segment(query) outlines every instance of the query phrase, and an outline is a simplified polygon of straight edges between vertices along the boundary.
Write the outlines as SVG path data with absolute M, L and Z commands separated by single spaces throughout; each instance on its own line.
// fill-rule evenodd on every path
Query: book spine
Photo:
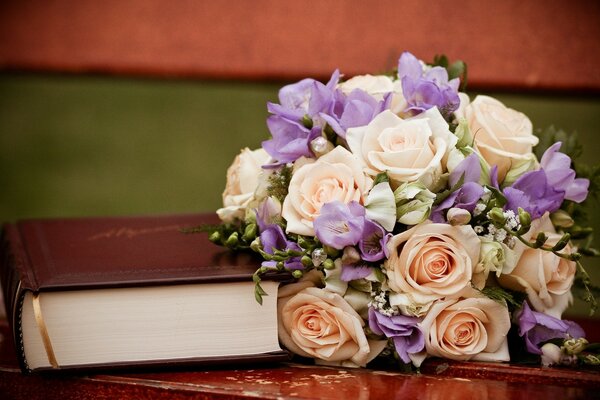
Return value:
M 25 373 L 30 371 L 25 358 L 21 325 L 21 319 L 24 296 L 26 289 L 31 287 L 26 270 L 28 263 L 28 259 L 26 255 L 20 235 L 16 226 L 11 224 L 5 224 L 2 230 L 0 238 L 0 277 L 6 310 L 7 318 L 10 324 L 13 341 L 20 367 Z

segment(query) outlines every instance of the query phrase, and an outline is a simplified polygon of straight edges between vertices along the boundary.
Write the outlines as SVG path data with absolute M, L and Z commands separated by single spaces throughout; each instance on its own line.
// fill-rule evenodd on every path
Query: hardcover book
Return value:
M 277 335 L 277 281 L 265 281 L 262 286 L 266 293 L 262 306 L 253 300 L 254 286 L 251 276 L 261 263 L 247 253 L 232 253 L 212 244 L 204 235 L 184 235 L 181 228 L 215 222 L 211 215 L 180 215 L 176 216 L 25 220 L 3 226 L 1 260 L 1 277 L 7 313 L 22 371 L 77 369 L 101 369 L 130 366 L 174 365 L 203 365 L 209 363 L 234 363 L 284 360 L 288 356 L 279 346 Z

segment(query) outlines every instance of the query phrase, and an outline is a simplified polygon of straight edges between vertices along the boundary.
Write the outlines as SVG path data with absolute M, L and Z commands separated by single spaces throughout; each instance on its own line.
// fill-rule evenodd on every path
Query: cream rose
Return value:
M 364 204 L 365 197 L 372 185 L 372 179 L 364 174 L 357 158 L 343 147 L 337 146 L 334 150 L 321 157 L 315 162 L 304 163 L 294 172 L 289 185 L 289 192 L 283 203 L 282 215 L 287 222 L 287 232 L 310 236 L 314 236 L 313 220 L 320 215 L 321 208 L 324 204 L 335 201 L 346 203 L 354 201 Z
M 576 263 L 559 257 L 550 252 L 537 249 L 532 249 L 518 243 L 515 248 L 518 259 L 516 266 L 509 274 L 502 274 L 499 278 L 499 283 L 506 288 L 521 291 L 527 294 L 531 305 L 536 311 L 543 312 L 557 318 L 561 317 L 562 313 L 567 307 L 572 298 L 570 291 L 576 271 Z M 548 212 L 539 219 L 533 222 L 532 226 L 526 237 L 533 240 L 539 232 L 545 232 L 548 237 L 546 244 L 555 245 L 562 235 L 556 233 L 549 217 Z M 561 252 L 569 254 L 573 251 L 568 244 Z
M 371 350 L 363 329 L 364 321 L 344 299 L 338 294 L 312 287 L 304 289 L 293 296 L 279 299 L 278 306 L 280 311 L 279 318 L 279 337 L 284 346 L 295 354 L 329 362 L 349 362 L 358 366 L 365 366 L 370 357 Z
M 359 89 L 364 91 L 379 101 L 383 100 L 384 96 L 389 93 L 392 93 L 391 107 L 389 108 L 396 114 L 402 111 L 408 106 L 402 92 L 402 84 L 400 80 L 392 80 L 389 76 L 379 75 L 374 76 L 369 74 L 356 76 L 338 85 L 339 89 L 346 95 L 350 94 L 354 90 Z
M 428 355 L 456 360 L 509 361 L 508 347 L 506 337 L 511 325 L 508 309 L 502 304 L 488 298 L 467 298 L 462 300 L 454 299 L 435 302 L 424 319 L 419 325 L 421 329 L 425 333 L 425 347 Z
M 259 176 L 263 173 L 262 165 L 269 163 L 270 157 L 262 148 L 252 151 L 245 147 L 235 158 L 232 164 L 227 171 L 227 181 L 225 189 L 222 195 L 224 207 L 217 210 L 218 217 L 224 222 L 232 222 L 235 218 L 240 219 L 244 218 L 246 209 L 254 197 L 254 192 L 258 185 L 259 181 Z
M 429 189 L 433 189 L 445 169 L 445 163 L 446 155 L 456 142 L 456 138 L 448 129 L 448 125 L 443 119 L 436 107 L 413 118 L 404 120 L 387 110 L 379 114 L 366 126 L 348 129 L 346 139 L 351 150 L 362 162 L 367 174 L 374 176 L 381 172 L 387 171 L 394 189 L 402 183 L 419 181 Z
M 538 138 L 533 134 L 531 121 L 524 114 L 509 108 L 499 101 L 493 98 L 480 95 L 471 103 L 464 108 L 464 114 L 476 144 L 477 149 L 490 166 L 498 165 L 498 178 L 501 183 L 513 165 L 520 161 L 531 159 L 532 149 L 538 142 Z
M 470 287 L 473 271 L 478 261 L 480 246 L 480 242 L 476 234 L 470 226 L 455 226 L 425 222 L 391 238 L 387 245 L 389 256 L 385 263 L 388 279 L 388 285 L 394 293 L 390 295 L 391 305 L 412 303 L 425 306 L 435 300 L 445 297 L 458 297 L 464 289 Z

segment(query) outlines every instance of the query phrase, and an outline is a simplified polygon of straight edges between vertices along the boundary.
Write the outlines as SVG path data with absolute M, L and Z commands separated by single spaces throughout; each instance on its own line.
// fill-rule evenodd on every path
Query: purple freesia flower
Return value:
M 320 128 L 316 127 L 309 129 L 298 122 L 292 121 L 278 115 L 272 115 L 267 120 L 267 125 L 272 135 L 272 139 L 262 142 L 262 148 L 278 162 L 272 166 L 276 166 L 294 161 L 303 156 L 310 157 L 314 156 L 310 146 L 311 141 L 320 136 L 321 132 Z
M 558 152 L 561 146 L 561 142 L 557 142 L 545 151 L 540 162 L 541 170 L 531 171 L 524 174 L 515 181 L 512 186 L 505 188 L 503 192 L 508 201 L 506 208 L 516 212 L 519 206 L 529 213 L 533 219 L 541 217 L 546 212 L 552 212 L 558 210 L 565 199 L 581 203 L 587 197 L 589 184 L 589 180 L 581 178 L 575 178 L 575 172 L 571 167 L 571 159 L 565 154 Z
M 375 334 L 382 335 L 393 339 L 395 348 L 402 361 L 406 363 L 410 363 L 409 354 L 417 353 L 423 350 L 425 344 L 423 332 L 418 328 L 419 318 L 399 315 L 389 317 L 382 314 L 370 307 L 368 312 L 369 320 L 369 327 Z
M 445 217 L 445 212 L 451 208 L 460 208 L 472 212 L 484 193 L 483 187 L 478 183 L 481 175 L 481 166 L 477 155 L 474 152 L 459 163 L 449 176 L 449 183 L 450 187 L 454 187 L 462 178 L 463 182 L 462 186 L 447 197 L 440 203 L 433 208 L 430 218 L 433 222 L 440 223 L 446 222 Z
M 581 338 L 585 337 L 585 333 L 581 327 L 574 322 L 555 318 L 546 314 L 531 310 L 527 302 L 524 302 L 522 307 L 517 316 L 519 328 L 519 335 L 524 337 L 526 346 L 528 352 L 541 355 L 540 344 L 553 339 Z
M 331 109 L 326 112 L 320 113 L 320 117 L 331 126 L 335 133 L 345 139 L 347 129 L 349 128 L 367 125 L 380 113 L 390 107 L 392 97 L 391 93 L 386 94 L 383 100 L 378 101 L 372 96 L 360 89 L 356 89 L 347 95 L 338 89 L 335 93 Z
M 355 245 L 361 240 L 365 224 L 365 211 L 364 207 L 355 201 L 345 204 L 339 201 L 334 201 L 323 205 L 320 210 L 320 214 L 313 222 L 316 236 L 325 245 L 338 249 L 342 249 L 347 246 Z
M 589 180 L 582 178 L 575 178 L 576 173 L 571 167 L 571 158 L 565 154 L 558 151 L 563 143 L 557 142 L 547 149 L 544 153 L 540 162 L 540 166 L 546 173 L 548 185 L 552 186 L 555 190 L 564 192 L 564 198 L 579 203 L 585 200 L 588 194 Z
M 340 76 L 339 70 L 335 70 L 327 84 L 322 83 L 313 79 L 305 79 L 293 84 L 284 86 L 279 92 L 279 98 L 280 104 L 270 103 L 267 104 L 268 111 L 273 114 L 289 120 L 298 122 L 307 114 L 311 119 L 323 111 L 329 110 L 334 100 L 334 92 Z
M 507 200 L 506 209 L 512 210 L 516 213 L 520 207 L 529 213 L 532 219 L 536 219 L 542 216 L 546 212 L 552 212 L 557 210 L 561 205 L 564 199 L 564 192 L 558 191 L 548 183 L 547 174 L 543 169 L 535 171 L 531 171 L 524 174 L 514 182 L 512 186 L 506 188 L 502 191 Z
M 460 99 L 458 95 L 458 90 L 460 82 L 459 77 L 449 81 L 446 69 L 439 67 L 433 67 L 424 72 L 421 63 L 415 56 L 408 52 L 404 52 L 399 59 L 398 70 L 398 76 L 402 83 L 403 94 L 409 106 L 406 111 L 411 111 L 417 114 L 434 107 L 438 107 L 442 115 L 447 118 L 460 106 Z
M 277 224 L 268 224 L 260 233 L 260 238 L 263 249 L 267 254 L 274 254 L 277 249 L 282 251 L 289 250 L 301 251 L 301 249 L 297 243 L 288 240 L 282 228 Z M 284 263 L 285 268 L 294 270 L 297 269 L 303 269 L 304 267 L 301 262 L 300 257 L 292 257 L 287 260 Z M 276 265 L 276 261 L 264 261 L 261 265 L 274 268 Z
M 386 246 L 387 242 L 392 235 L 377 223 L 367 219 L 365 219 L 364 228 L 362 233 L 362 237 L 358 243 L 361 254 L 363 260 L 371 262 L 379 261 L 388 256 L 387 248 Z

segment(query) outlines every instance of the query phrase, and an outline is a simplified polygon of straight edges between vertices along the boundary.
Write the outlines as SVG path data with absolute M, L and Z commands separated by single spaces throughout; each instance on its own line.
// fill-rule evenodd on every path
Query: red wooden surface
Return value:
M 318 367 L 293 364 L 281 364 L 268 367 L 240 369 L 190 369 L 175 371 L 127 373 L 123 372 L 85 376 L 81 375 L 23 375 L 17 367 L 14 350 L 8 336 L 8 328 L 5 322 L 0 322 L 0 332 L 3 338 L 0 342 L 0 398 L 37 400 L 110 398 L 131 399 L 154 398 L 183 399 L 240 399 L 255 398 L 278 399 L 441 399 L 449 400 L 488 399 L 498 400 L 509 399 L 590 399 L 598 396 L 597 389 L 600 385 L 600 372 L 592 372 L 522 367 L 485 363 L 458 363 L 442 361 L 428 361 L 421 375 L 381 371 Z
M 461 58 L 470 64 L 470 82 L 472 88 L 536 89 L 600 91 L 600 3 L 596 0 L 506 0 L 495 2 L 475 0 L 443 0 L 432 2 L 413 0 L 290 2 L 275 0 L 221 1 L 113 0 L 100 1 L 90 0 L 0 1 L 0 69 L 82 72 L 213 78 L 272 79 L 294 79 L 306 76 L 325 78 L 338 66 L 347 75 L 379 71 L 395 66 L 400 52 L 406 49 L 429 61 L 435 53 L 446 52 L 452 59 Z

